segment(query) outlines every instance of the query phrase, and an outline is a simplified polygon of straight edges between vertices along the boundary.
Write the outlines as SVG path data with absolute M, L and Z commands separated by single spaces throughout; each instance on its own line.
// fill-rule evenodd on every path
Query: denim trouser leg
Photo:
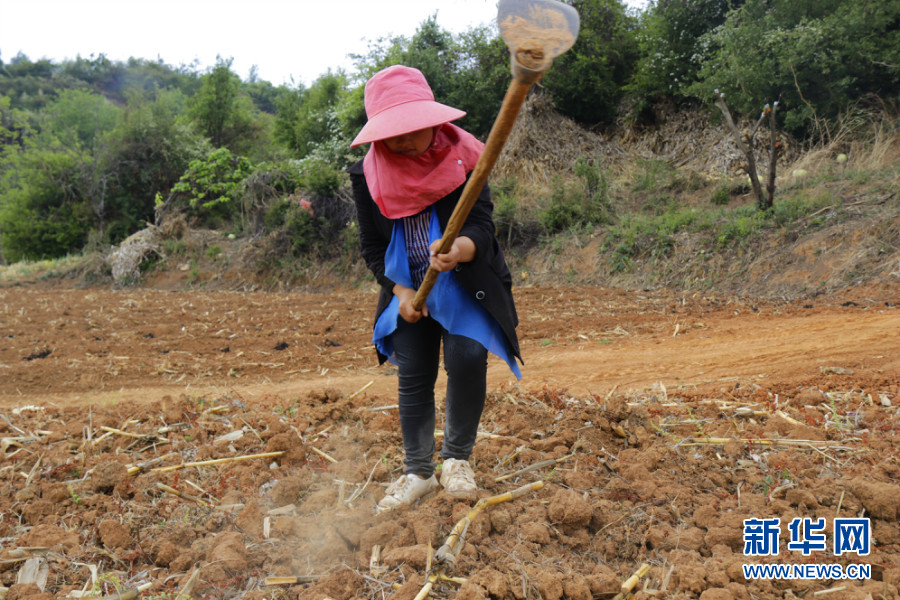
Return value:
M 434 430 L 435 420 L 434 386 L 437 377 L 440 347 L 441 329 L 438 323 L 428 318 L 424 318 L 415 323 L 409 323 L 401 318 L 392 338 L 398 369 L 398 398 L 400 422 L 405 454 L 405 472 L 428 478 L 433 474 L 435 467 L 433 457 L 435 450 Z
M 435 448 L 434 434 L 435 420 L 434 386 L 437 378 L 441 341 L 443 337 L 445 367 L 448 374 L 445 435 L 441 453 L 443 458 L 467 459 L 474 446 L 478 425 L 484 404 L 486 384 L 487 351 L 477 342 L 466 337 L 449 334 L 434 319 L 424 318 L 416 323 L 409 323 L 401 319 L 392 337 L 399 374 L 398 402 L 405 455 L 405 472 L 427 477 L 433 473 L 435 466 L 433 459 Z
M 477 430 L 485 403 L 486 388 L 487 350 L 479 343 L 469 338 L 444 332 L 444 363 L 448 378 L 446 396 L 444 438 L 441 450 L 441 457 L 468 460 L 476 441 Z

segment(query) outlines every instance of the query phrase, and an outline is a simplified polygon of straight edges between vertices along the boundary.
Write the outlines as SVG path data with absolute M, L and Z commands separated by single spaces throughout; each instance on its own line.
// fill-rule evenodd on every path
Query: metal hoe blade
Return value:
M 580 20 L 577 12 L 573 7 L 554 0 L 500 0 L 498 7 L 498 24 L 500 33 L 510 50 L 513 74 L 518 79 L 527 78 L 536 81 L 544 71 L 548 69 L 553 60 L 570 48 L 574 43 L 579 32 Z

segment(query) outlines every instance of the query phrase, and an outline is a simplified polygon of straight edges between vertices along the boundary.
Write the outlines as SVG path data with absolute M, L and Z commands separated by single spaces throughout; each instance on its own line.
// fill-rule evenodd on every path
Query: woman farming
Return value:
M 363 258 L 381 287 L 373 336 L 380 363 L 388 360 L 397 365 L 399 414 L 405 454 L 405 473 L 388 487 L 385 497 L 378 504 L 379 512 L 412 503 L 439 487 L 434 472 L 435 387 L 442 341 L 447 382 L 440 485 L 452 496 L 472 499 L 478 494 L 470 459 L 486 397 L 487 351 L 504 359 L 517 377 L 521 377 L 516 359 L 521 360 L 515 329 L 518 321 L 511 291 L 511 275 L 495 236 L 489 187 L 485 184 L 450 251 L 437 255 L 440 237 L 484 146 L 473 135 L 450 123 L 466 113 L 435 101 L 427 81 L 419 70 L 396 64 L 377 73 L 366 83 L 364 102 L 368 121 L 350 145 L 371 144 L 365 158 L 350 167 Z M 441 273 L 422 310 L 413 308 L 413 298 L 430 265 Z

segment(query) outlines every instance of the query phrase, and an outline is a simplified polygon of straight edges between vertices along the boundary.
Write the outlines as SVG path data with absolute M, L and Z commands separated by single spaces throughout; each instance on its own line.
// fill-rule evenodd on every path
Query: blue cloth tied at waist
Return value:
M 513 354 L 509 349 L 499 324 L 482 305 L 478 303 L 458 281 L 453 271 L 441 272 L 426 301 L 430 317 L 440 323 L 444 329 L 453 334 L 465 336 L 478 342 L 487 350 L 505 361 L 517 379 L 521 379 L 521 372 Z M 396 283 L 414 289 L 410 272 L 403 226 L 399 221 L 394 224 L 391 240 L 385 255 L 385 275 Z M 380 353 L 386 356 L 392 364 L 396 364 L 391 336 L 397 327 L 399 316 L 399 300 L 395 295 L 376 322 L 373 334 L 373 342 Z M 436 212 L 432 207 L 429 225 L 429 243 L 440 239 L 442 234 Z

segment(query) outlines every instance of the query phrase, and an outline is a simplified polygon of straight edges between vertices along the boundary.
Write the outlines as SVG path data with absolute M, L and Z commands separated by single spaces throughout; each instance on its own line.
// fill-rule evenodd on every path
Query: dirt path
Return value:
M 65 404 L 116 400 L 153 400 L 172 393 L 204 394 L 229 389 L 253 396 L 289 395 L 332 386 L 349 395 L 370 383 L 369 394 L 391 395 L 396 383 L 389 365 L 378 368 L 370 342 L 373 295 L 370 291 L 334 294 L 129 291 L 21 288 L 0 289 L 0 404 L 11 405 L 49 400 Z M 603 394 L 656 387 L 720 389 L 739 381 L 798 387 L 837 377 L 869 382 L 900 380 L 900 311 L 890 290 L 858 290 L 843 297 L 792 302 L 751 302 L 710 296 L 631 292 L 597 288 L 521 288 L 516 291 L 524 365 L 522 389 L 567 388 L 577 393 Z M 504 364 L 494 358 L 489 369 L 490 386 L 499 387 L 516 383 Z

